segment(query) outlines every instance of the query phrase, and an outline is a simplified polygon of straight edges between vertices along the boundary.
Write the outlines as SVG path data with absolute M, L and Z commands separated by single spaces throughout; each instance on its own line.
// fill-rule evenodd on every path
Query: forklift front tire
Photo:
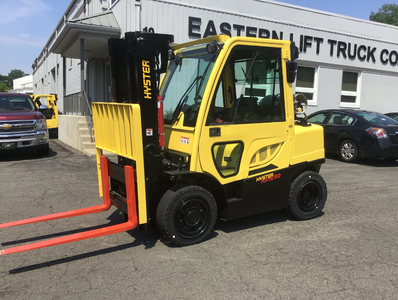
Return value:
M 157 224 L 162 234 L 174 243 L 180 246 L 185 246 L 201 242 L 208 237 L 213 230 L 217 217 L 217 206 L 214 198 L 212 194 L 204 188 L 197 186 L 185 186 L 180 188 L 169 190 L 162 197 L 158 205 L 156 215 Z
M 326 201 L 327 195 L 327 189 L 326 184 L 322 176 L 315 172 L 311 171 L 306 171 L 301 174 L 292 182 L 289 197 L 289 212 L 295 217 L 300 220 L 306 220 L 318 217 L 321 213 Z

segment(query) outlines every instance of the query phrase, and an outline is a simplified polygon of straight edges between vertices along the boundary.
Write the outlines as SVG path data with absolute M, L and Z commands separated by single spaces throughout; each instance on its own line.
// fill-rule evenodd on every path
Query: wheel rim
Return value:
M 342 145 L 341 150 L 341 154 L 344 159 L 349 160 L 353 159 L 353 158 L 355 155 L 355 149 L 353 144 L 348 142 L 346 142 Z
M 174 219 L 175 227 L 178 233 L 182 236 L 186 238 L 194 238 L 202 234 L 206 229 L 209 225 L 210 215 L 210 207 L 204 199 L 198 198 L 191 198 L 182 202 L 176 210 L 176 214 Z
M 308 181 L 301 186 L 298 193 L 298 205 L 301 211 L 306 212 L 310 212 L 318 208 L 319 203 L 321 200 L 323 195 L 322 192 L 322 188 L 318 182 L 312 181 Z

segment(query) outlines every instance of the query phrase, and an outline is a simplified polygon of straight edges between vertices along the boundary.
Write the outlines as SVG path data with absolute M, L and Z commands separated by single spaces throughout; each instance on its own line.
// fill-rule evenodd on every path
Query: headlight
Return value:
M 46 130 L 47 128 L 47 124 L 45 119 L 39 119 L 38 121 L 37 119 L 36 127 L 37 125 L 37 130 Z

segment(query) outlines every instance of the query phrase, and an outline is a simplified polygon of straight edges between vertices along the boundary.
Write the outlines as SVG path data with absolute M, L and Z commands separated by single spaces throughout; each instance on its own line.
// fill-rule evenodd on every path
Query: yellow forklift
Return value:
M 208 237 L 218 219 L 226 221 L 285 208 L 296 219 L 307 220 L 320 216 L 327 198 L 327 186 L 319 173 L 321 164 L 325 162 L 322 126 L 308 124 L 305 116 L 306 100 L 302 95 L 294 97 L 292 85 L 296 77 L 298 51 L 294 44 L 288 41 L 243 37 L 215 36 L 170 46 L 174 36 L 130 31 L 123 39 L 109 39 L 109 52 L 111 62 L 114 103 L 93 103 L 93 114 L 100 195 L 104 203 L 93 207 L 8 223 L 0 224 L 0 228 L 106 211 L 113 205 L 120 209 L 125 222 L 108 227 L 3 250 L 0 254 L 8 254 L 96 237 L 134 229 L 146 230 L 148 225 L 158 227 L 162 235 L 181 247 L 201 242 Z M 103 150 L 117 155 L 117 159 L 104 157 Z M 162 85 L 158 88 L 160 77 L 163 72 Z
M 41 94 L 37 95 L 31 95 L 31 97 L 38 109 L 41 105 L 45 105 L 49 108 L 45 109 L 40 109 L 41 113 L 45 116 L 49 133 L 50 138 L 58 138 L 58 116 L 57 101 L 58 99 L 57 94 Z

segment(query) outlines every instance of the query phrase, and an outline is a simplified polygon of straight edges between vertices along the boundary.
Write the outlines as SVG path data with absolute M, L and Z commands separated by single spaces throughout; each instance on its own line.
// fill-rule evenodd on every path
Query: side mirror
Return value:
M 286 62 L 287 78 L 287 82 L 289 83 L 293 83 L 295 82 L 296 74 L 298 66 L 296 62 L 292 61 L 288 61 Z

